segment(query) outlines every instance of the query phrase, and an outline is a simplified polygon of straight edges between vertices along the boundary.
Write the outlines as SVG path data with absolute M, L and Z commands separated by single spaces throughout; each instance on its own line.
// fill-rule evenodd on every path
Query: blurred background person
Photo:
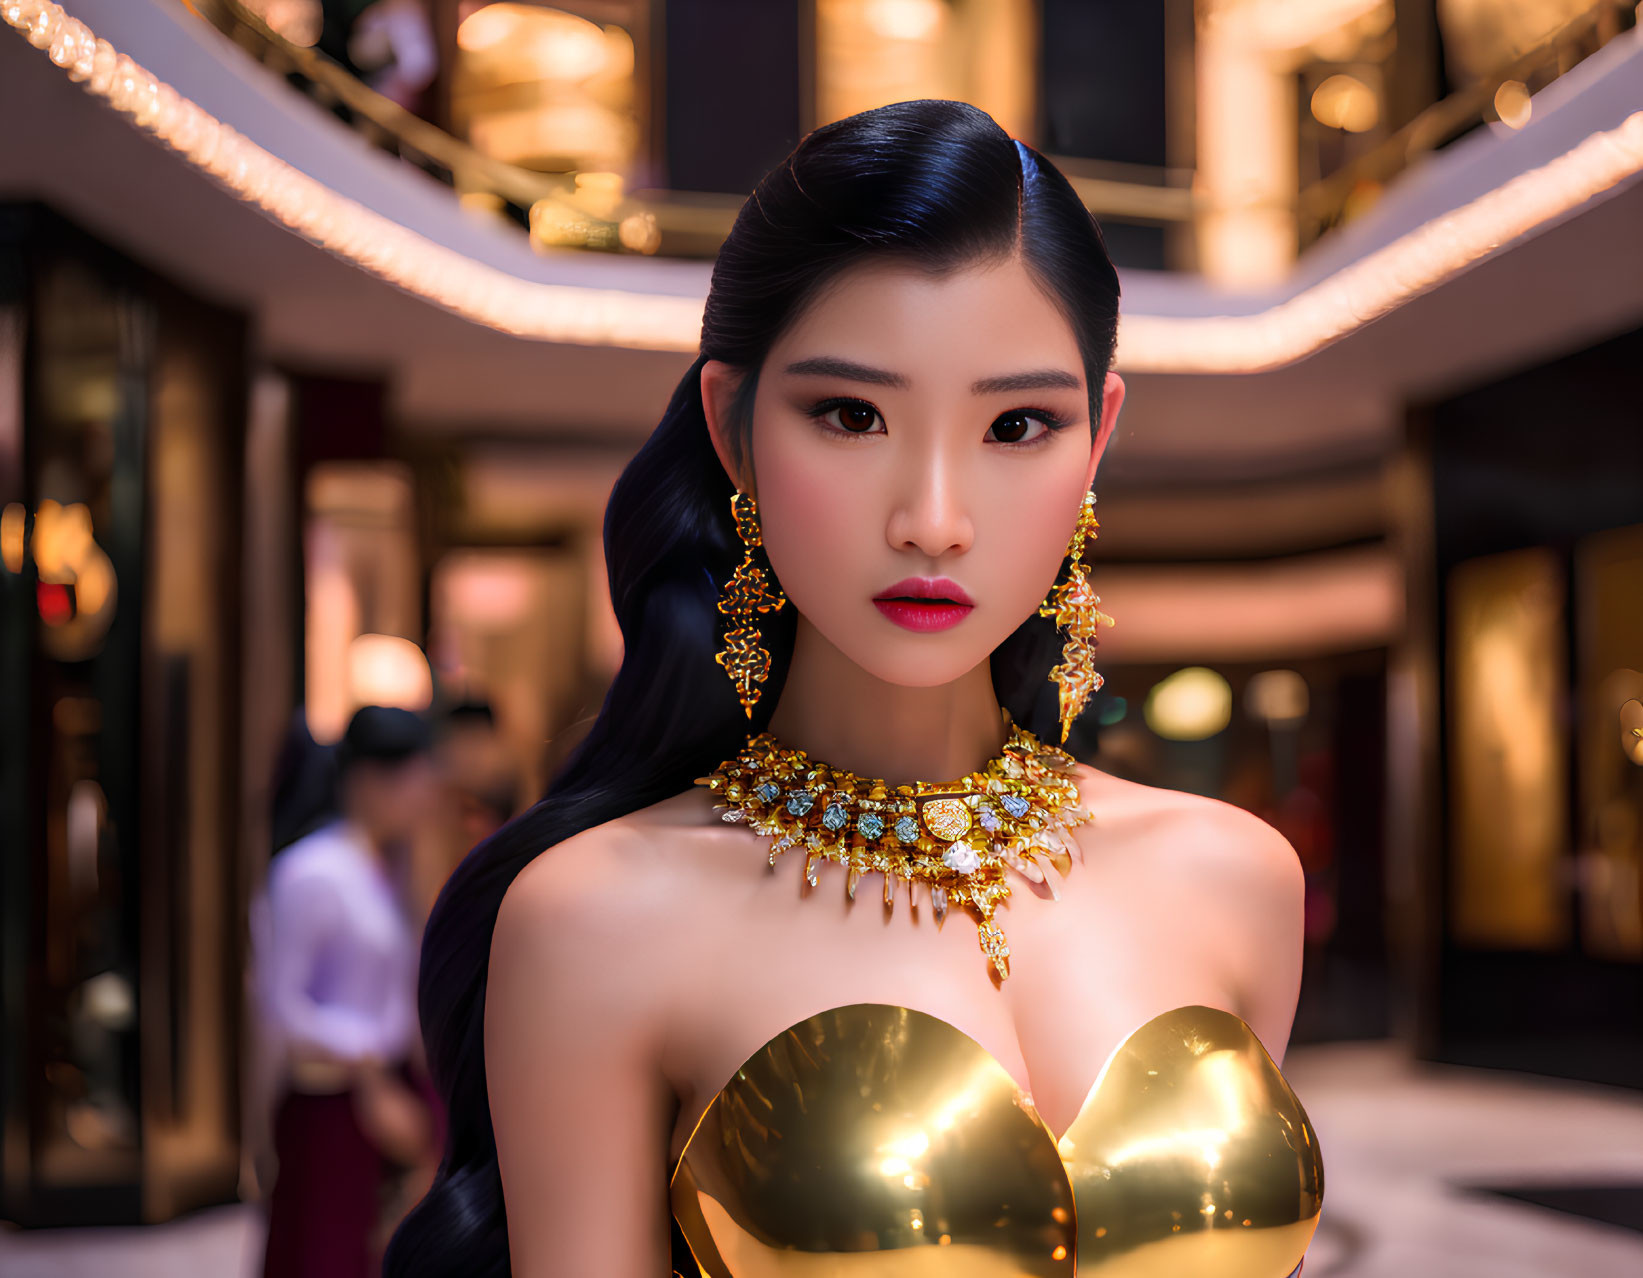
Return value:
M 270 853 L 275 854 L 337 818 L 339 801 L 337 769 L 337 752 L 334 745 L 322 745 L 313 739 L 304 710 L 298 709 L 293 714 L 276 763 L 270 815 Z
M 264 1272 L 270 1278 L 349 1278 L 374 1272 L 390 1168 L 418 1163 L 432 1143 L 437 1127 L 425 1092 L 415 1084 L 417 932 L 406 904 L 409 843 L 426 816 L 434 779 L 426 720 L 408 710 L 367 705 L 355 712 L 338 746 L 338 815 L 279 851 L 270 864 L 266 889 L 252 904 L 259 996 L 271 1054 L 284 1063 L 284 1074 L 273 1125 L 273 1152 L 278 1164 L 271 1195 Z
M 494 711 L 488 701 L 475 699 L 458 702 L 445 710 L 436 756 L 451 793 L 455 808 L 460 850 L 458 857 L 493 832 L 519 809 L 520 775 L 509 744 L 498 732 Z

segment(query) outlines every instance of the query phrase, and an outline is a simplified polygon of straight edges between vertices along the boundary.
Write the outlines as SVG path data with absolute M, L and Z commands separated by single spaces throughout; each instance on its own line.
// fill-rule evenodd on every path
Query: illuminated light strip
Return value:
M 1121 321 L 1117 362 L 1126 372 L 1249 373 L 1270 370 L 1298 361 L 1458 275 L 1500 247 L 1557 218 L 1643 170 L 1643 110 L 1609 130 L 1591 134 L 1564 154 L 1397 238 L 1286 301 L 1254 315 L 1231 317 L 1176 317 L 1124 316 Z
M 515 335 L 539 340 L 693 352 L 698 349 L 703 301 L 527 281 L 465 257 L 335 192 L 258 146 L 144 70 L 50 0 L 0 0 L 0 15 L 77 82 L 238 196 L 312 242 L 402 289 L 475 322 Z M 1254 315 L 1201 317 L 1123 316 L 1116 362 L 1125 372 L 1251 374 L 1299 361 L 1460 273 L 1498 248 L 1643 171 L 1643 114 L 1640 110 L 1609 131 L 1592 134 L 1567 152 L 1376 250 L 1287 301 Z
M 698 349 L 703 300 L 532 282 L 477 262 L 339 194 L 249 140 L 164 83 L 49 0 L 0 0 L 0 16 L 87 90 L 248 203 L 319 246 L 398 287 L 468 319 L 517 336 L 549 341 L 693 352 Z

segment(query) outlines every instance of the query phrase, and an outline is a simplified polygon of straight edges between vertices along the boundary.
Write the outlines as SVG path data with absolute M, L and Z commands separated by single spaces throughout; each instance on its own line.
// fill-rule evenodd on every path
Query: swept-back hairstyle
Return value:
M 505 1277 L 509 1272 L 505 1210 L 487 1091 L 483 1033 L 488 957 L 497 910 L 510 883 L 533 858 L 566 838 L 683 791 L 767 724 L 792 656 L 793 609 L 761 619 L 773 668 L 750 725 L 729 681 L 715 662 L 718 590 L 741 555 L 730 512 L 731 485 L 711 444 L 700 395 L 700 370 L 709 358 L 743 371 L 731 412 L 736 447 L 746 449 L 758 376 L 768 351 L 812 299 L 845 268 L 867 260 L 896 259 L 936 274 L 1016 254 L 1074 331 L 1090 389 L 1093 432 L 1115 341 L 1120 286 L 1096 223 L 1062 174 L 1032 148 L 1012 140 L 986 112 L 957 101 L 916 99 L 869 110 L 812 131 L 746 200 L 717 258 L 705 307 L 699 356 L 680 381 L 659 424 L 613 488 L 603 525 L 610 593 L 625 645 L 623 661 L 593 726 L 539 801 L 472 850 L 449 878 L 428 920 L 422 950 L 419 1008 L 430 1068 L 450 1118 L 443 1159 L 430 1190 L 397 1229 L 386 1255 L 385 1278 Z M 1052 625 L 1034 616 L 991 655 L 995 691 L 1016 720 L 1047 738 L 1056 726 Z

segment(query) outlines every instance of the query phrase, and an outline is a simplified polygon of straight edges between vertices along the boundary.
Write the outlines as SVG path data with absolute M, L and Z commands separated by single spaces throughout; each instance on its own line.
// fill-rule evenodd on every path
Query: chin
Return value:
M 961 638 L 954 633 L 918 635 L 897 630 L 891 635 L 866 645 L 860 643 L 840 650 L 868 674 L 886 683 L 909 687 L 939 687 L 962 678 L 988 659 L 996 644 L 977 643 L 972 635 Z
M 862 663 L 865 670 L 874 677 L 885 683 L 906 687 L 939 687 L 953 682 L 974 668 L 975 662 L 967 664 L 956 663 L 950 668 L 942 663 L 933 664 L 927 661 L 907 661 L 888 666 L 881 660 L 874 664 Z

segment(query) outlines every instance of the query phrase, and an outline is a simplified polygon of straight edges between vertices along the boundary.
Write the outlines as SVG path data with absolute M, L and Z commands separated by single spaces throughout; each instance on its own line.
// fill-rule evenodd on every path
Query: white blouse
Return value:
M 250 905 L 257 989 L 271 1048 L 288 1058 L 313 1056 L 351 1062 L 370 1056 L 392 1064 L 409 1053 L 417 1030 L 416 995 L 418 941 L 386 870 L 355 828 L 339 820 L 300 839 L 271 859 L 265 888 Z

